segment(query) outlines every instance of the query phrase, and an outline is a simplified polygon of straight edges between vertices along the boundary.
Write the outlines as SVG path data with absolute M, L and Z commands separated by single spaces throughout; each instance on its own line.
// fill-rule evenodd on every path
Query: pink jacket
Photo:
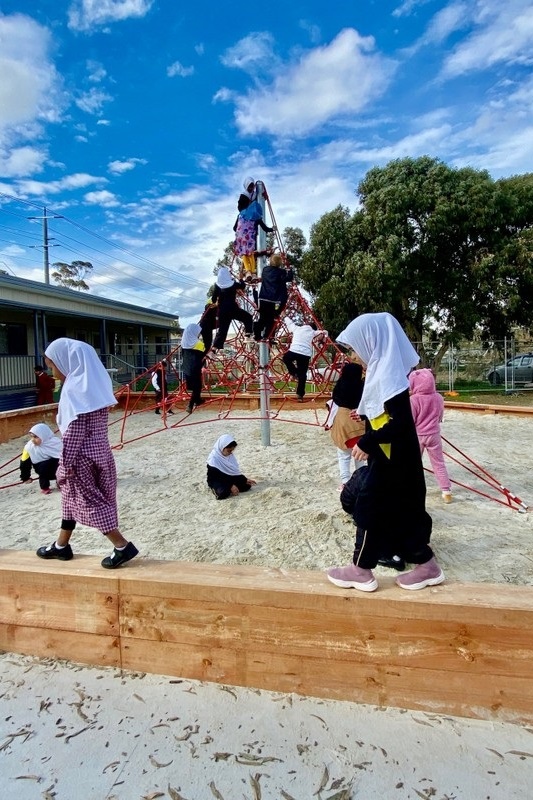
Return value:
M 441 395 L 437 393 L 434 376 L 430 369 L 420 369 L 411 372 L 409 376 L 411 408 L 418 436 L 440 433 L 440 423 L 443 417 L 444 401 Z

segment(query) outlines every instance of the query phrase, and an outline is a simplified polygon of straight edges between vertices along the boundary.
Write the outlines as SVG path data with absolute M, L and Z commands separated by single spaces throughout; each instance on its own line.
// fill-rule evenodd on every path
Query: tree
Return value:
M 57 262 L 52 265 L 57 270 L 52 272 L 52 276 L 59 285 L 67 288 L 76 289 L 85 291 L 89 291 L 89 286 L 84 279 L 93 269 L 93 265 L 89 262 L 79 261 L 73 261 L 70 265 L 62 262 Z
M 425 156 L 417 159 L 402 159 L 369 171 L 358 188 L 360 207 L 352 216 L 340 207 L 322 217 L 312 228 L 309 249 L 304 255 L 300 276 L 304 287 L 314 295 L 314 308 L 330 331 L 337 334 L 357 313 L 387 310 L 397 317 L 413 341 L 421 342 L 423 337 L 433 339 L 444 352 L 449 344 L 477 333 L 484 337 L 503 336 L 519 320 L 531 320 L 533 309 L 533 273 L 530 236 L 533 225 L 533 176 L 523 176 L 496 183 L 486 172 L 469 168 L 453 169 L 437 159 Z
M 302 230 L 296 227 L 286 227 L 282 234 L 282 240 L 284 244 L 285 250 L 289 263 L 297 275 L 301 266 L 303 255 L 307 242 Z

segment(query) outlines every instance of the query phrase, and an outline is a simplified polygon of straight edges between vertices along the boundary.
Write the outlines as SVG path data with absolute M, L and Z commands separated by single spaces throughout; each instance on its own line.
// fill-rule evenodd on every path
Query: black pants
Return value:
M 296 392 L 299 397 L 303 397 L 305 393 L 307 374 L 310 361 L 310 356 L 306 356 L 289 350 L 284 354 L 282 359 L 287 368 L 288 371 L 292 376 L 297 378 L 297 387 Z
M 45 490 L 50 488 L 50 481 L 56 479 L 56 473 L 59 462 L 58 458 L 51 458 L 44 461 L 36 463 L 32 463 L 30 458 L 20 462 L 20 472 L 22 481 L 26 481 L 30 479 L 32 466 L 38 476 L 40 488 Z
M 214 349 L 220 349 L 224 347 L 227 335 L 232 321 L 238 321 L 244 324 L 246 334 L 251 335 L 253 331 L 253 318 L 251 314 L 237 305 L 229 310 L 221 309 L 219 313 L 219 327 L 213 345 Z
M 250 491 L 251 487 L 248 483 L 246 476 L 242 474 L 229 476 L 221 471 L 208 465 L 207 470 L 207 482 L 209 487 L 218 500 L 225 499 L 231 495 L 231 486 L 236 485 L 240 492 Z
M 281 312 L 281 306 L 275 302 L 259 299 L 259 319 L 254 325 L 254 338 L 258 341 L 267 339 L 271 337 L 275 323 Z
M 202 377 L 201 364 L 198 370 L 192 373 L 185 375 L 187 389 L 191 392 L 190 405 L 197 405 L 201 404 Z

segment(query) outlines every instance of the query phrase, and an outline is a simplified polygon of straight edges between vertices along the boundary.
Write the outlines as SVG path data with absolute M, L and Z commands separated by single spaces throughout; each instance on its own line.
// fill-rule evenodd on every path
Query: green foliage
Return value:
M 487 172 L 467 168 L 455 169 L 436 159 L 426 156 L 416 159 L 406 158 L 370 170 L 358 187 L 360 207 L 353 215 L 340 206 L 324 215 L 312 226 L 309 249 L 304 253 L 300 273 L 302 285 L 313 296 L 315 312 L 334 336 L 358 313 L 387 310 L 397 317 L 413 341 L 419 342 L 428 337 L 442 345 L 478 334 L 485 338 L 502 338 L 515 324 L 531 326 L 533 317 L 533 175 L 524 175 L 494 182 Z
M 286 227 L 282 234 L 282 239 L 289 263 L 297 275 L 301 267 L 304 251 L 307 243 L 304 234 L 300 228 Z
M 70 265 L 63 262 L 57 262 L 51 265 L 57 269 L 51 274 L 57 284 L 66 288 L 88 291 L 90 287 L 84 279 L 93 269 L 93 265 L 89 262 L 79 261 L 73 261 Z

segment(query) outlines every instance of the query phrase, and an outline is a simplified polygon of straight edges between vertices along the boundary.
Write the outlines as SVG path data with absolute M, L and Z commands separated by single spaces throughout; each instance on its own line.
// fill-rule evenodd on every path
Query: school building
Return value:
M 87 342 L 96 349 L 115 382 L 126 384 L 162 358 L 172 349 L 171 338 L 177 335 L 178 316 L 152 310 L 53 285 L 0 274 L 0 411 L 29 407 L 36 404 L 34 365 L 44 362 L 43 351 L 51 341 L 64 336 Z

